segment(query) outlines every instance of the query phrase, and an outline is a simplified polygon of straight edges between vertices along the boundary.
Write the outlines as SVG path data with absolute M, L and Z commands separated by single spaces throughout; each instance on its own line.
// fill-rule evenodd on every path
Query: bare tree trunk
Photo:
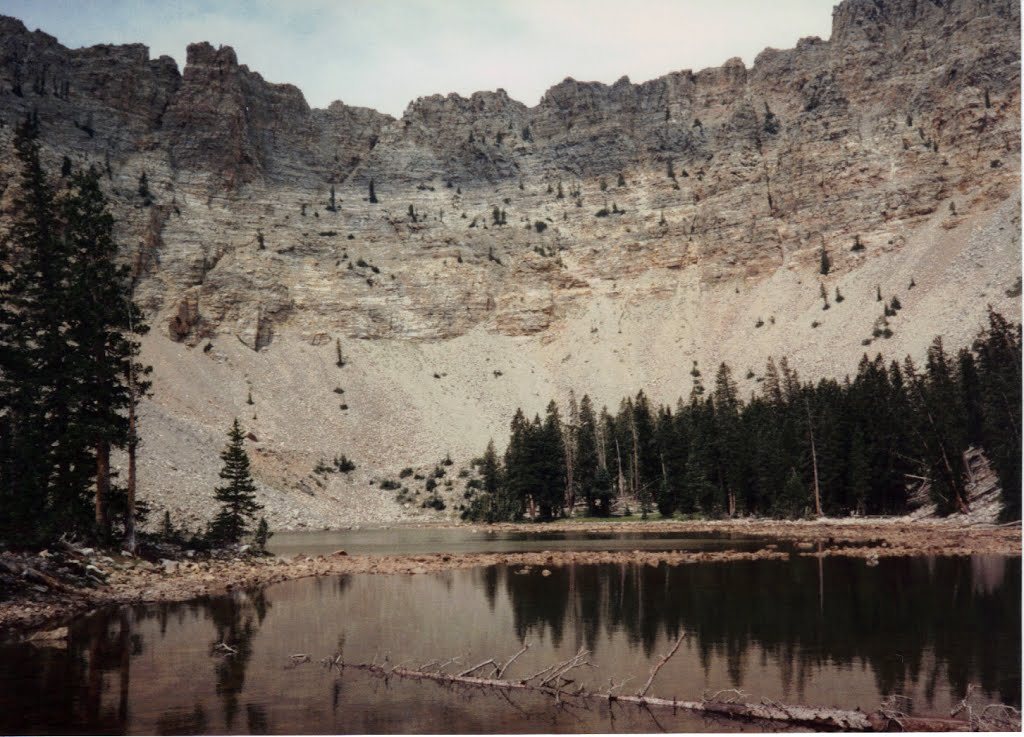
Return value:
M 492 688 L 504 691 L 530 691 L 550 695 L 560 702 L 579 699 L 584 705 L 589 700 L 635 704 L 639 706 L 667 708 L 727 716 L 735 718 L 773 721 L 825 730 L 864 731 L 949 731 L 970 729 L 973 722 L 956 719 L 913 717 L 883 709 L 867 713 L 857 710 L 782 704 L 766 699 L 759 703 L 745 703 L 718 699 L 722 692 L 700 701 L 690 701 L 648 696 L 644 693 L 649 684 L 637 695 L 591 692 L 581 686 L 567 690 L 572 681 L 563 676 L 574 668 L 589 666 L 582 651 L 574 658 L 554 665 L 524 679 L 483 678 L 466 675 L 454 675 L 435 670 L 414 669 L 399 667 L 390 668 L 377 664 L 350 664 L 335 661 L 338 666 L 364 670 L 384 678 L 395 677 L 482 688 Z M 674 652 L 674 648 L 653 670 L 651 679 Z M 1007 722 L 1019 729 L 1019 716 L 1015 722 Z M 737 694 L 733 689 L 726 689 L 728 693 Z
M 638 455 L 638 436 L 634 417 L 632 412 L 630 412 L 630 427 L 632 438 L 632 467 L 631 480 L 632 490 L 634 494 L 639 494 L 640 482 Z
M 110 450 L 109 441 L 104 438 L 99 438 L 96 442 L 96 482 L 95 505 L 95 521 L 100 533 L 105 534 L 109 529 L 109 515 L 108 511 L 110 486 Z
M 127 451 L 128 455 L 127 496 L 127 505 L 125 525 L 126 539 L 126 547 L 128 551 L 134 554 L 136 550 L 135 514 L 136 508 L 136 453 L 138 441 L 136 430 L 136 403 L 133 367 L 130 366 L 127 372 L 130 398 L 128 408 L 128 420 L 129 422 Z
M 579 424 L 579 414 L 574 392 L 570 389 L 569 402 L 569 420 L 562 428 L 564 458 L 566 467 L 566 486 L 565 497 L 566 515 L 571 517 L 576 501 L 575 476 L 576 443 Z
M 618 438 L 616 436 L 616 452 L 618 471 L 617 481 L 618 485 L 618 495 L 621 499 L 624 495 L 624 491 L 625 483 L 622 469 L 621 456 L 621 452 Z
M 814 492 L 815 512 L 817 517 L 822 517 L 819 481 L 816 448 L 813 430 L 813 425 L 809 407 L 809 403 L 805 396 L 805 408 L 807 414 L 811 448 L 814 485 Z

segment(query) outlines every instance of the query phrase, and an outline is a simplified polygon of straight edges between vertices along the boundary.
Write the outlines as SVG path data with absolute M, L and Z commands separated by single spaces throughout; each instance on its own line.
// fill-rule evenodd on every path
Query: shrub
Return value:
M 343 454 L 334 458 L 334 463 L 338 471 L 346 474 L 356 469 L 356 465 L 352 461 Z
M 410 466 L 405 468 L 403 468 L 399 475 L 399 478 L 404 479 L 412 475 L 413 475 L 413 470 Z
M 826 249 L 823 247 L 820 254 L 820 265 L 819 270 L 821 275 L 827 275 L 831 269 L 831 261 Z
M 445 503 L 441 497 L 435 494 L 423 501 L 421 505 L 422 508 L 431 508 L 442 512 L 446 507 Z
M 437 486 L 437 481 L 433 478 L 427 478 L 424 487 L 426 491 L 431 492 L 435 490 Z
M 397 481 L 390 479 L 384 479 L 380 484 L 380 488 L 384 490 L 396 490 L 401 488 L 401 484 Z
M 539 220 L 534 222 L 534 228 L 538 234 L 543 233 L 547 228 L 547 224 L 544 222 Z

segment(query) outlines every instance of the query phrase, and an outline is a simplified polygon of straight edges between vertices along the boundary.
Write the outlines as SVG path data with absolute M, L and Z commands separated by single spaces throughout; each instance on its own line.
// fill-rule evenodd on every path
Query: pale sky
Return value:
M 295 83 L 313 107 L 325 107 L 334 99 L 400 116 L 409 102 L 420 96 L 504 88 L 513 98 L 534 106 L 545 90 L 565 78 L 612 83 L 624 74 L 637 83 L 677 70 L 716 66 L 737 55 L 749 66 L 764 47 L 791 48 L 802 36 L 830 37 L 833 0 L 441 0 L 221 0 L 0 0 L 0 13 L 20 18 L 30 29 L 41 28 L 72 48 L 94 44 L 140 42 L 149 46 L 152 56 L 170 55 L 183 67 L 187 43 L 198 41 L 234 46 L 240 61 L 270 81 Z

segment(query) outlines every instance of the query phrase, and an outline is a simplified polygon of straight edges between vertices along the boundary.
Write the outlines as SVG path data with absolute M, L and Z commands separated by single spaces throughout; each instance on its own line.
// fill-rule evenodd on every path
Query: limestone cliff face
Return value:
M 737 58 L 703 71 L 681 70 L 637 85 L 624 77 L 611 85 L 565 79 L 531 108 L 499 91 L 417 98 L 400 119 L 336 102 L 325 110 L 310 109 L 297 87 L 267 83 L 226 47 L 192 44 L 182 74 L 170 58 L 151 59 L 142 45 L 66 49 L 50 36 L 0 16 L 0 204 L 7 202 L 14 165 L 10 140 L 14 123 L 31 110 L 40 113 L 46 162 L 56 174 L 63 156 L 104 170 L 126 256 L 141 278 L 138 293 L 156 329 L 149 348 L 168 378 L 154 395 L 164 415 L 219 427 L 225 417 L 249 412 L 235 402 L 258 383 L 294 375 L 335 385 L 329 354 L 337 337 L 355 349 L 349 372 L 370 403 L 325 401 L 303 408 L 299 425 L 291 404 L 306 388 L 266 396 L 281 405 L 253 414 L 261 437 L 299 454 L 335 452 L 307 424 L 411 462 L 447 449 L 477 452 L 487 434 L 500 438 L 515 406 L 537 409 L 572 386 L 610 401 L 642 387 L 664 402 L 687 392 L 692 360 L 751 367 L 741 385 L 753 391 L 766 356 L 788 354 L 805 375 L 842 374 L 867 350 L 895 357 L 921 352 L 936 332 L 962 343 L 974 333 L 988 303 L 1015 313 L 1020 307 L 1020 10 L 1014 0 L 846 0 L 835 8 L 831 39 L 803 38 L 793 50 L 764 50 L 749 69 Z M 903 301 L 892 340 L 874 340 L 876 287 Z M 212 361 L 235 336 L 255 355 L 222 354 L 244 377 L 223 371 L 208 395 L 197 390 Z M 847 297 L 823 311 L 820 289 Z M 137 191 L 144 172 L 154 201 L 147 206 Z M 818 273 L 823 249 L 833 265 L 827 276 Z
M 592 279 L 634 278 L 650 270 L 700 265 L 704 281 L 762 275 L 794 261 L 811 264 L 824 246 L 838 269 L 850 269 L 880 250 L 895 248 L 939 209 L 962 212 L 993 207 L 1017 187 L 1019 147 L 1019 7 L 1008 0 L 849 0 L 836 7 L 831 40 L 803 39 L 794 50 L 765 50 L 749 70 L 737 58 L 714 70 L 675 72 L 639 85 L 624 78 L 612 85 L 567 80 L 552 87 L 534 109 L 510 99 L 504 91 L 419 98 L 400 119 L 336 103 L 326 110 L 311 110 L 297 87 L 268 83 L 237 60 L 233 49 L 193 43 L 181 76 L 167 57 L 152 61 L 142 45 L 69 50 L 42 32 L 29 33 L 14 18 L 0 21 L 0 83 L 8 125 L 28 110 L 39 110 L 51 152 L 108 167 L 114 200 L 137 210 L 132 183 L 144 170 L 156 189 L 160 217 L 132 211 L 125 219 L 126 242 L 141 241 L 134 259 L 149 266 L 146 302 L 175 339 L 226 331 L 269 335 L 290 325 L 366 337 L 447 338 L 482 324 L 500 332 L 529 333 L 545 329 L 585 294 Z M 380 204 L 367 202 L 371 180 Z M 866 250 L 850 252 L 855 237 Z

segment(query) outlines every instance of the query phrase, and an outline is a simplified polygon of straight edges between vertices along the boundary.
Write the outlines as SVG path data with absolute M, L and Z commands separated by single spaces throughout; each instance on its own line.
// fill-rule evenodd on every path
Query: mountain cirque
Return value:
M 140 278 L 138 293 L 155 327 L 144 348 L 155 369 L 154 395 L 144 408 L 143 496 L 192 526 L 209 515 L 224 430 L 236 415 L 254 432 L 254 462 L 272 526 L 288 527 L 390 522 L 422 514 L 367 483 L 407 466 L 432 465 L 450 451 L 459 469 L 492 437 L 500 442 L 517 405 L 532 413 L 573 388 L 610 404 L 642 388 L 663 403 L 689 393 L 693 360 L 711 377 L 718 362 L 729 361 L 743 391 L 755 391 L 767 357 L 786 355 L 805 378 L 850 373 L 863 353 L 920 357 L 936 333 L 951 346 L 965 345 L 982 325 L 988 304 L 1016 317 L 1020 310 L 1020 9 L 1014 1 L 848 0 L 835 8 L 831 40 L 802 39 L 794 50 L 765 50 L 749 70 L 736 58 L 715 69 L 676 72 L 641 84 L 562 81 L 531 109 L 499 91 L 419 98 L 400 119 L 335 102 L 326 110 L 310 109 L 297 87 L 267 83 L 225 47 L 190 45 L 183 74 L 167 56 L 152 61 L 144 45 L 68 48 L 11 18 L 0 18 L 0 199 L 9 212 L 14 172 L 12 126 L 30 110 L 40 113 L 45 159 L 56 174 L 63 158 L 104 169 L 125 252 Z M 875 287 L 904 306 L 888 323 L 894 335 L 865 344 L 882 314 Z M 343 453 L 357 460 L 350 477 L 310 475 L 317 460 Z M 827 277 L 818 273 L 823 248 L 833 264 Z M 340 339 L 347 365 L 337 368 L 335 340 Z M 824 284 L 832 307 L 823 311 L 819 284 Z M 152 205 L 139 194 L 145 172 Z

